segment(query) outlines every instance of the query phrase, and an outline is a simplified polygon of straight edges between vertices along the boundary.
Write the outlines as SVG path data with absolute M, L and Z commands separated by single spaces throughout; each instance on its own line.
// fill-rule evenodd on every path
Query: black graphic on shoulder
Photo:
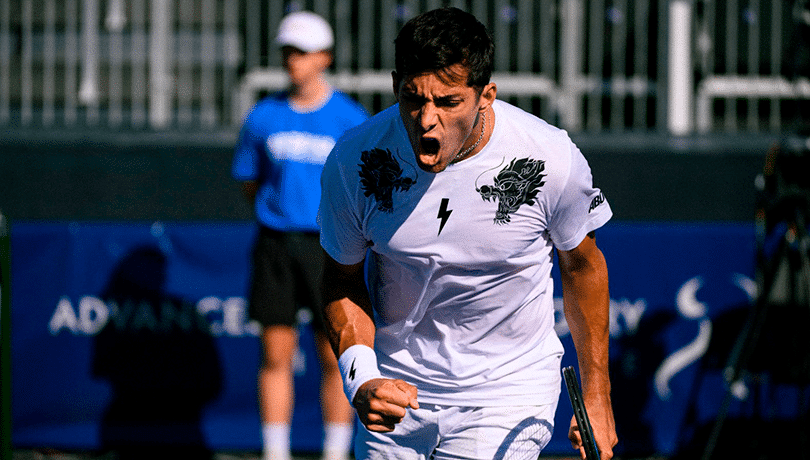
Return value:
M 361 161 L 359 175 L 364 192 L 366 197 L 373 195 L 378 203 L 377 208 L 381 211 L 389 213 L 393 212 L 393 190 L 407 191 L 416 181 L 408 177 L 403 177 L 403 171 L 396 159 L 388 149 L 375 149 L 361 152 Z
M 510 214 L 514 212 L 523 204 L 533 205 L 540 187 L 545 183 L 543 179 L 546 175 L 542 173 L 545 168 L 544 161 L 527 158 L 513 159 L 508 166 L 503 169 L 495 176 L 493 185 L 484 185 L 476 189 L 485 201 L 498 200 L 498 207 L 494 220 L 495 224 L 505 224 L 511 222 Z

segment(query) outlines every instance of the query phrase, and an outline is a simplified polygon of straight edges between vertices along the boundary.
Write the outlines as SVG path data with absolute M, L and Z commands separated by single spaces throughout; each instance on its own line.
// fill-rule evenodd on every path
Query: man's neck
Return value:
M 331 92 L 331 88 L 324 78 L 320 77 L 304 84 L 299 86 L 294 86 L 290 88 L 289 98 L 290 102 L 296 107 L 305 110 L 313 109 L 322 105 Z

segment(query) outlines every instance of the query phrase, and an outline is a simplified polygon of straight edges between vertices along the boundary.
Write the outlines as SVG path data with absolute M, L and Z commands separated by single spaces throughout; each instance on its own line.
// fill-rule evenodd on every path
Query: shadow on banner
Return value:
M 222 390 L 222 372 L 221 363 L 206 320 L 197 311 L 194 304 L 165 293 L 167 258 L 157 247 L 143 246 L 132 250 L 115 268 L 103 294 L 104 299 L 111 309 L 110 320 L 95 338 L 92 362 L 93 376 L 109 381 L 112 391 L 111 400 L 102 417 L 99 436 L 102 451 L 115 451 L 120 459 L 164 458 L 211 459 L 214 455 L 206 444 L 202 426 L 202 416 L 205 406 L 219 396 Z
M 661 306 L 642 318 L 635 333 L 626 334 L 614 340 L 613 346 L 623 351 L 609 361 L 613 404 L 615 421 L 621 442 L 616 451 L 620 453 L 640 458 L 653 456 L 657 454 L 653 430 L 649 423 L 641 417 L 649 400 L 656 397 L 650 383 L 650 379 L 667 356 L 669 352 L 663 340 L 667 329 L 678 320 L 677 314 L 670 308 Z

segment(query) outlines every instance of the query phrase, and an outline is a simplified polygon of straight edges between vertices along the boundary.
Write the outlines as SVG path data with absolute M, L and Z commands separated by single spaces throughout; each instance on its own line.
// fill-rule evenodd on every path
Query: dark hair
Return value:
M 492 39 L 485 26 L 472 15 L 457 8 L 451 7 L 432 10 L 411 19 L 403 26 L 395 40 L 396 73 L 402 78 L 430 71 L 437 71 L 456 64 L 463 64 L 468 70 L 467 84 L 472 87 L 482 88 L 489 83 L 494 64 L 494 45 Z

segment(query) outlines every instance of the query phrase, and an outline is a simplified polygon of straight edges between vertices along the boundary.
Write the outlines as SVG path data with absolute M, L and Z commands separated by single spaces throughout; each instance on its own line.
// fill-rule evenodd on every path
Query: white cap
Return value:
M 280 23 L 276 41 L 279 46 L 291 46 L 299 49 L 305 52 L 313 52 L 331 49 L 334 43 L 334 38 L 332 29 L 326 20 L 317 14 L 307 11 L 300 11 L 291 13 L 284 17 Z

